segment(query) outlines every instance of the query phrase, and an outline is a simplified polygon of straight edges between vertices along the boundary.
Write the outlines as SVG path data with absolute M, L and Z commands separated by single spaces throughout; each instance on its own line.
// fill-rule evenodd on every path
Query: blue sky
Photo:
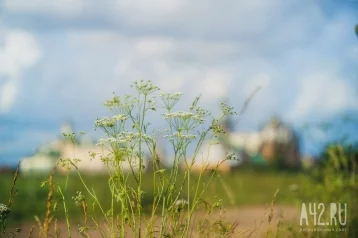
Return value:
M 43 0 L 0 0 L 0 162 L 13 164 L 23 156 L 31 154 L 38 145 L 56 137 L 60 126 L 66 120 L 73 121 L 76 129 L 92 133 L 94 118 L 106 115 L 101 103 L 111 96 L 113 91 L 119 94 L 128 93 L 130 83 L 137 79 L 151 80 L 165 91 L 181 91 L 185 95 L 183 104 L 190 102 L 193 97 L 201 93 L 203 97 L 202 105 L 214 111 L 218 109 L 220 100 L 228 98 L 230 103 L 238 109 L 251 92 L 258 86 L 263 86 L 241 119 L 237 129 L 248 131 L 254 130 L 272 115 L 278 115 L 297 128 L 307 123 L 329 120 L 348 114 L 358 115 L 358 40 L 353 28 L 358 21 L 358 1 L 352 0 L 274 0 L 268 1 L 250 0 L 195 1 L 185 0 L 65 0 L 56 2 Z M 317 148 L 305 137 L 303 144 L 303 153 L 317 153 Z M 356 130 L 357 126 L 344 124 L 339 126 L 338 132 Z M 317 137 L 325 139 L 324 135 L 317 132 Z

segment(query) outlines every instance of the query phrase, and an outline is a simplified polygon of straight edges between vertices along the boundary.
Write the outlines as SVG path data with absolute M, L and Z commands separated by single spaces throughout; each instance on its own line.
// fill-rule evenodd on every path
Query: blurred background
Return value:
M 358 1 L 351 0 L 251 1 L 224 0 L 220 1 L 156 0 L 110 0 L 106 1 L 84 0 L 66 0 L 54 2 L 42 0 L 0 0 L 0 168 L 4 174 L 15 169 L 18 161 L 26 159 L 27 163 L 22 172 L 51 171 L 55 160 L 67 153 L 61 141 L 61 132 L 86 131 L 86 136 L 78 145 L 78 150 L 87 151 L 102 134 L 94 129 L 95 118 L 108 115 L 102 104 L 115 93 L 119 95 L 131 93 L 130 85 L 136 80 L 150 80 L 164 91 L 184 93 L 180 105 L 189 105 L 195 96 L 202 95 L 201 106 L 215 112 L 220 111 L 220 101 L 225 101 L 239 111 L 253 92 L 259 87 L 242 116 L 231 118 L 231 142 L 225 146 L 237 150 L 241 157 L 260 165 L 269 166 L 278 156 L 273 145 L 279 140 L 286 146 L 282 156 L 285 165 L 296 172 L 283 171 L 282 180 L 272 171 L 266 175 L 271 184 L 263 197 L 263 190 L 250 190 L 252 195 L 246 200 L 239 195 L 228 195 L 227 204 L 242 205 L 248 203 L 263 204 L 268 203 L 278 187 L 283 188 L 283 203 L 292 205 L 296 200 L 288 188 L 299 183 L 302 167 L 310 167 L 322 160 L 330 143 L 353 144 L 358 140 L 358 39 L 354 29 L 358 21 Z M 232 190 L 248 193 L 241 181 L 255 186 L 264 180 L 255 181 L 257 170 L 250 167 L 244 178 L 233 172 L 237 179 L 232 185 Z M 2 188 L 8 188 L 11 184 L 10 176 L 1 178 Z M 34 217 L 17 211 L 17 220 Z M 38 199 L 47 197 L 45 191 L 31 197 Z M 157 124 L 160 129 L 165 129 L 165 125 Z M 45 176 L 33 178 L 37 182 Z M 6 197 L 0 192 L 0 201 Z M 229 168 L 223 172 L 237 170 Z M 25 189 L 29 194 L 32 190 Z

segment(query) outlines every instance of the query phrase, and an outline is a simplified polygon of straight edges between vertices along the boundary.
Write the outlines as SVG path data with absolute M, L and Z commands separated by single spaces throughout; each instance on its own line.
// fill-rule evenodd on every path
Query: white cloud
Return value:
M 343 112 L 348 109 L 358 109 L 358 97 L 355 91 L 347 81 L 345 81 L 338 75 L 323 72 L 310 75 L 302 79 L 298 90 L 298 94 L 295 102 L 289 113 L 290 117 L 293 121 L 298 121 L 301 119 L 312 117 L 325 117 L 337 113 Z
M 0 113 L 8 112 L 11 108 L 15 101 L 18 89 L 19 83 L 21 73 L 27 68 L 32 66 L 39 60 L 41 56 L 41 52 L 34 38 L 31 34 L 24 31 L 9 31 L 4 33 L 3 38 L 3 45 L 0 45 L 0 76 L 5 77 L 5 81 L 0 87 Z
M 86 29 L 76 30 L 63 29 L 66 41 L 60 42 L 49 41 L 48 49 L 53 52 L 61 44 L 65 60 L 61 63 L 69 65 L 66 69 L 66 77 L 57 77 L 58 84 L 75 100 L 78 87 L 85 85 L 86 93 L 83 89 L 82 98 L 98 99 L 117 89 L 126 89 L 125 85 L 130 85 L 131 81 L 138 79 L 151 80 L 167 91 L 182 91 L 190 97 L 202 93 L 208 100 L 228 95 L 234 100 L 235 106 L 239 106 L 257 86 L 263 86 L 262 91 L 255 97 L 250 105 L 255 118 L 263 118 L 274 112 L 293 115 L 292 108 L 298 108 L 302 117 L 313 109 L 295 98 L 304 93 L 296 92 L 293 85 L 300 84 L 303 76 L 312 74 L 313 68 L 317 71 L 325 69 L 328 75 L 337 70 L 326 66 L 339 60 L 339 53 L 327 57 L 327 53 L 332 53 L 331 44 L 337 45 L 346 38 L 346 29 L 342 30 L 349 20 L 344 16 L 328 20 L 317 2 L 308 0 L 298 2 L 275 0 L 266 3 L 258 0 L 250 1 L 243 0 L 239 1 L 227 0 L 216 2 L 199 0 L 194 2 L 187 0 L 179 1 L 145 0 L 91 1 L 73 0 L 73 7 L 68 1 L 42 4 L 41 0 L 36 0 L 37 7 L 32 3 L 19 4 L 25 0 L 15 2 L 7 0 L 5 5 L 10 12 L 29 12 L 54 18 L 67 17 L 64 26 L 75 16 L 79 19 L 81 24 L 88 23 Z M 93 19 L 105 19 L 109 27 L 91 26 Z M 345 52 L 349 45 L 340 44 L 339 49 Z M 51 64 L 55 69 L 60 59 L 56 58 Z M 336 68 L 342 68 L 343 58 Z M 58 5 L 55 11 L 49 8 Z M 343 74 L 342 79 L 349 85 Z M 296 106 L 291 106 L 292 101 Z
M 203 41 L 199 39 L 185 38 L 173 38 L 169 36 L 153 36 L 141 37 L 91 31 L 73 32 L 73 39 L 77 39 L 73 47 L 80 47 L 86 50 L 97 45 L 112 52 L 111 58 L 118 59 L 113 71 L 115 76 L 121 80 L 122 84 L 130 84 L 131 80 L 140 79 L 151 80 L 158 84 L 164 91 L 182 91 L 190 98 L 201 93 L 205 102 L 212 108 L 218 106 L 211 104 L 212 100 L 229 95 L 237 109 L 257 86 L 263 86 L 262 90 L 255 96 L 250 104 L 247 117 L 254 117 L 253 121 L 261 122 L 274 113 L 294 121 L 295 118 L 305 119 L 312 113 L 324 115 L 335 113 L 355 105 L 347 103 L 345 98 L 353 93 L 335 94 L 338 99 L 331 102 L 331 106 L 323 106 L 317 111 L 316 99 L 312 97 L 319 88 L 320 81 L 314 76 L 309 78 L 316 87 L 310 91 L 304 78 L 318 70 L 325 70 L 328 75 L 335 75 L 344 65 L 331 56 L 322 58 L 322 52 L 330 52 L 322 42 L 327 41 L 332 41 L 329 36 L 335 34 L 330 34 L 326 28 L 325 34 L 317 33 L 317 37 L 310 41 L 310 45 L 300 44 L 286 52 L 270 50 L 270 54 L 275 53 L 276 58 L 267 57 L 267 51 L 258 52 L 257 48 L 262 48 L 261 42 L 253 41 L 244 38 L 236 42 L 221 40 Z M 266 40 L 272 45 L 275 40 L 284 46 L 285 34 L 289 35 L 288 39 L 295 39 L 296 34 L 291 35 L 289 27 L 284 27 L 280 33 L 280 37 L 267 35 Z M 341 86 L 328 80 L 327 85 L 343 91 L 351 85 L 341 74 L 340 79 L 347 86 Z M 292 32 L 302 28 L 294 28 L 295 24 L 299 24 L 299 17 L 295 17 Z M 332 93 L 327 89 L 321 94 L 325 95 Z M 302 39 L 307 42 L 307 36 L 298 36 Z M 327 28 L 333 31 L 336 27 L 329 28 L 329 22 Z M 299 85 L 299 91 L 295 85 Z
M 171 78 L 168 78 L 163 80 L 157 81 L 159 86 L 161 90 L 167 92 L 171 92 L 182 91 L 183 87 L 185 86 L 186 80 L 182 77 L 178 75 L 178 76 L 173 75 Z
M 19 30 L 17 31 L 12 31 L 6 32 L 3 36 L 4 40 L 2 41 L 4 42 L 2 46 L 0 44 L 0 74 L 7 76 L 13 77 L 18 76 L 22 69 L 33 65 L 40 59 L 41 53 L 39 48 L 32 34 Z
M 86 130 L 92 130 L 92 119 L 105 113 L 100 104 L 114 91 L 120 94 L 130 92 L 128 86 L 136 79 L 152 80 L 165 91 L 183 91 L 182 103 L 186 105 L 201 92 L 204 106 L 213 111 L 218 108 L 218 98 L 228 95 L 230 104 L 239 110 L 247 97 L 258 85 L 264 87 L 253 99 L 239 124 L 242 129 L 254 129 L 274 113 L 296 122 L 304 123 L 307 118 L 335 114 L 347 109 L 356 109 L 357 96 L 352 83 L 357 70 L 348 68 L 357 62 L 356 38 L 352 42 L 352 16 L 343 12 L 335 11 L 326 15 L 320 6 L 321 2 L 309 0 L 296 1 L 276 0 L 269 1 L 253 0 L 224 0 L 220 1 L 162 0 L 65 0 L 56 2 L 45 0 L 2 0 L 6 11 L 4 23 L 25 29 L 34 29 L 47 53 L 36 74 L 36 78 L 32 75 L 21 81 L 23 70 L 37 63 L 41 54 L 33 36 L 23 31 L 8 31 L 4 36 L 3 45 L 0 45 L 0 76 L 5 79 L 0 86 L 0 111 L 9 111 L 15 102 L 22 100 L 20 111 L 25 111 L 31 117 L 53 122 L 65 119 L 73 119 Z
M 119 46 L 125 42 L 128 44 L 130 43 L 130 38 L 124 35 L 114 31 L 110 30 L 101 29 L 97 29 L 93 30 L 88 29 L 84 31 L 78 31 L 70 30 L 66 31 L 66 38 L 68 45 L 74 47 L 92 48 L 100 47 L 100 49 L 111 46 L 111 47 L 117 42 L 122 43 L 116 45 Z
M 227 96 L 228 94 L 230 83 L 232 82 L 233 78 L 231 74 L 227 72 L 219 70 L 213 69 L 215 70 L 208 70 L 206 73 L 205 78 L 202 80 L 200 89 L 201 88 L 203 92 L 203 99 L 209 101 L 215 101 L 220 98 Z
M 170 91 L 184 91 L 190 95 L 202 93 L 208 94 L 208 98 L 214 98 L 221 97 L 228 92 L 227 87 L 232 80 L 231 69 L 222 70 L 220 66 L 215 64 L 237 52 L 241 49 L 241 45 L 228 42 L 203 42 L 198 40 L 186 39 L 175 39 L 168 37 L 149 37 L 139 38 L 133 37 L 129 39 L 119 36 L 112 39 L 117 42 L 119 55 L 117 64 L 114 68 L 115 75 L 128 80 L 135 79 L 147 79 L 156 82 L 163 90 Z M 201 92 L 202 86 L 206 92 Z M 84 35 L 83 39 L 88 39 Z M 221 81 L 216 83 L 217 80 Z M 115 43 L 109 44 L 114 45 Z
M 267 2 L 256 0 L 231 0 L 213 1 L 199 0 L 195 1 L 187 0 L 110 0 L 106 1 L 86 0 L 64 0 L 55 2 L 43 0 L 4 0 L 4 7 L 9 13 L 34 14 L 51 19 L 68 21 L 68 27 L 76 26 L 76 19 L 82 24 L 84 19 L 96 20 L 110 28 L 119 26 L 122 32 L 144 35 L 153 33 L 158 34 L 173 34 L 177 36 L 183 36 L 198 37 L 202 39 L 213 38 L 219 38 L 229 40 L 234 40 L 244 35 L 250 37 L 256 38 L 255 41 L 264 41 L 267 34 L 276 35 L 279 41 L 294 42 L 296 38 L 304 38 L 306 31 L 312 27 L 312 22 L 316 23 L 322 20 L 317 2 L 308 0 L 296 1 L 274 0 Z M 282 32 L 278 28 L 296 29 L 290 35 L 280 38 Z M 25 23 L 38 24 L 38 19 L 32 18 Z M 289 14 L 291 19 L 280 21 Z M 47 24 L 42 22 L 42 26 Z
M 172 41 L 172 40 L 164 38 L 152 37 L 150 38 L 146 38 L 137 40 L 137 42 L 135 45 L 135 49 L 134 49 L 139 55 L 144 56 L 158 56 L 163 55 L 170 52 L 174 50 L 174 45 Z

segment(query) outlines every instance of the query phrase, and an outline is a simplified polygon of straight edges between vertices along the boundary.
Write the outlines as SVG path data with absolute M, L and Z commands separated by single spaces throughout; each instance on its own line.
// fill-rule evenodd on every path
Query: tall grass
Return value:
M 347 223 L 344 225 L 329 222 L 329 225 L 323 227 L 317 226 L 313 226 L 313 221 L 311 220 L 310 228 L 329 228 L 334 231 L 328 231 L 312 230 L 304 231 L 302 235 L 312 237 L 358 237 L 358 193 L 357 172 L 356 168 L 357 164 L 357 152 L 339 143 L 335 143 L 326 147 L 321 160 L 320 164 L 311 171 L 310 179 L 305 181 L 301 197 L 301 202 L 307 203 L 307 202 L 319 204 L 320 203 L 324 204 L 328 212 L 323 213 L 321 220 L 330 221 L 330 203 L 334 203 L 347 204 L 347 209 L 341 214 L 344 219 L 346 214 Z
M 196 181 L 191 178 L 193 167 L 198 159 L 206 161 L 200 151 L 204 141 L 224 132 L 220 121 L 226 116 L 235 114 L 229 106 L 222 104 L 222 115 L 216 120 L 209 111 L 199 106 L 200 97 L 196 97 L 186 112 L 180 111 L 175 111 L 175 107 L 181 96 L 181 93 L 159 93 L 159 88 L 149 82 L 137 81 L 132 85 L 136 96 L 127 95 L 123 97 L 115 96 L 104 104 L 112 115 L 96 120 L 95 125 L 104 132 L 104 138 L 100 139 L 97 145 L 102 148 L 102 153 L 92 154 L 93 159 L 100 159 L 106 166 L 109 177 L 106 185 L 110 193 L 110 198 L 106 204 L 101 203 L 96 192 L 85 180 L 76 164 L 82 158 L 63 158 L 60 163 L 69 170 L 74 170 L 82 183 L 82 189 L 74 199 L 77 202 L 83 203 L 85 221 L 81 229 L 84 233 L 90 229 L 98 229 L 103 237 L 126 237 L 129 233 L 136 237 L 189 237 L 193 229 L 193 216 L 203 202 L 203 194 L 216 176 L 216 169 L 226 160 L 233 159 L 232 155 L 229 155 L 221 161 L 217 162 L 216 166 L 207 180 L 203 183 L 202 178 L 209 167 L 209 162 L 203 165 Z M 145 169 L 145 153 L 149 153 L 153 187 L 153 199 L 149 214 L 144 216 L 143 202 L 147 195 L 144 190 L 143 183 Z M 173 155 L 173 162 L 170 169 L 164 168 L 157 152 L 157 141 L 159 137 L 165 137 L 171 146 Z M 147 117 L 155 112 L 159 113 L 167 124 L 168 128 L 161 131 L 151 127 Z M 86 200 L 87 196 L 93 200 L 91 218 L 94 227 L 89 227 Z M 65 136 L 74 142 L 76 136 L 74 133 Z M 188 155 L 190 146 L 194 148 L 193 156 Z M 135 183 L 131 183 L 129 178 L 134 178 Z M 180 167 L 184 167 L 184 172 L 180 173 Z M 61 192 L 61 196 L 65 199 L 65 194 Z M 98 224 L 104 224 L 104 229 Z M 129 167 L 129 173 L 125 166 Z

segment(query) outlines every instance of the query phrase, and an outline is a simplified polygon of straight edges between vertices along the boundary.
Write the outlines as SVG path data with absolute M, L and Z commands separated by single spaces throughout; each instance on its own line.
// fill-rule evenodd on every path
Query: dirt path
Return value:
M 225 221 L 234 222 L 238 225 L 236 229 L 237 234 L 231 237 L 260 237 L 267 232 L 269 216 L 271 208 L 263 206 L 245 206 L 247 207 L 234 208 L 230 208 L 225 211 L 224 218 Z M 279 205 L 274 208 L 273 217 L 271 221 L 270 228 L 275 232 L 278 222 L 285 223 L 298 224 L 299 218 L 299 211 L 296 207 Z M 22 237 L 27 237 L 32 227 L 35 226 L 33 237 L 38 237 L 38 229 L 35 223 L 31 224 L 26 224 L 20 225 Z M 60 237 L 68 237 L 66 222 L 60 222 L 58 225 L 61 231 Z M 72 231 L 72 238 L 85 237 L 79 234 L 77 225 L 73 224 L 71 229 Z M 210 219 L 219 219 L 219 211 L 214 211 Z M 94 238 L 101 237 L 100 233 L 98 231 L 92 232 L 90 237 Z M 131 237 L 131 235 L 127 235 L 127 237 Z M 200 220 L 200 213 L 198 217 Z

